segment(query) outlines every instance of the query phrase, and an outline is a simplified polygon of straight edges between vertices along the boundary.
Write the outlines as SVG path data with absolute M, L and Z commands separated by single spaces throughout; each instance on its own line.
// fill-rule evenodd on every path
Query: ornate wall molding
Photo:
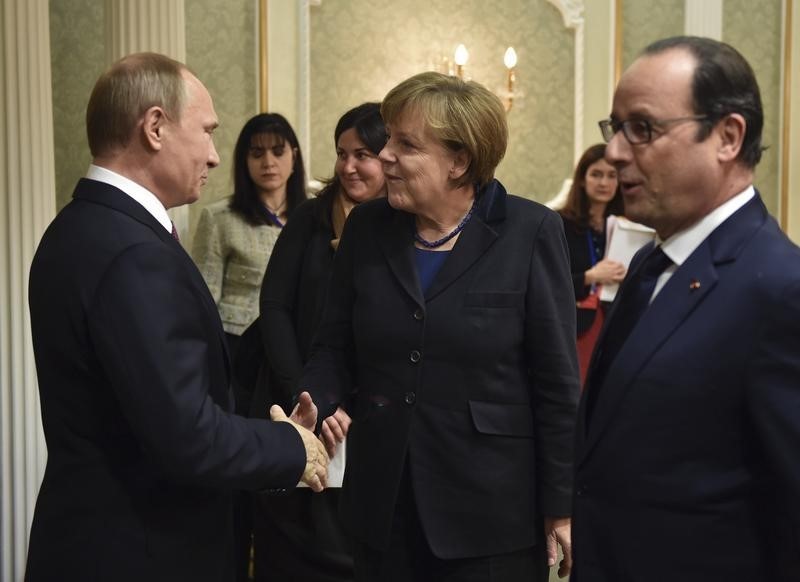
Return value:
M 584 108 L 584 55 L 585 43 L 584 0 L 546 0 L 560 11 L 566 28 L 575 30 L 574 79 L 574 159 L 575 163 L 579 159 L 584 149 L 583 138 Z
M 186 59 L 186 29 L 184 0 L 106 0 L 105 6 L 106 22 L 106 45 L 107 63 L 109 64 L 128 54 L 143 51 L 151 51 L 160 53 L 185 63 Z M 168 211 L 184 244 L 189 240 L 189 208 L 187 204 Z
M 685 22 L 684 31 L 688 35 L 700 36 L 712 38 L 716 40 L 722 40 L 723 0 L 685 0 Z

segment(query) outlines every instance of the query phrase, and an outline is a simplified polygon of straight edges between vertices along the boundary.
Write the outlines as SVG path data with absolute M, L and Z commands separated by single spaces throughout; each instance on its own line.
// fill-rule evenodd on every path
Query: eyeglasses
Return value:
M 602 136 L 605 142 L 610 142 L 614 135 L 621 130 L 624 136 L 629 143 L 633 145 L 649 143 L 653 138 L 654 127 L 664 126 L 666 125 L 688 121 L 697 121 L 707 119 L 708 115 L 703 114 L 690 116 L 658 120 L 636 119 L 630 119 L 623 121 L 618 121 L 611 119 L 602 120 L 598 124 L 600 128 Z

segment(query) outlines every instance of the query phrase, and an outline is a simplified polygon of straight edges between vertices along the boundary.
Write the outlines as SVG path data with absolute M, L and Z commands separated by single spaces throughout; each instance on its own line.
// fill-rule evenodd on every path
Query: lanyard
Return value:
M 589 249 L 590 262 L 592 267 L 598 262 L 597 254 L 591 233 L 591 227 L 586 229 L 586 234 L 587 242 Z M 595 293 L 596 289 L 596 284 L 592 284 L 591 287 L 590 293 Z
M 586 232 L 587 242 L 589 248 L 589 252 L 591 264 L 593 267 L 598 261 L 598 259 L 594 243 L 591 234 L 591 228 L 587 228 Z

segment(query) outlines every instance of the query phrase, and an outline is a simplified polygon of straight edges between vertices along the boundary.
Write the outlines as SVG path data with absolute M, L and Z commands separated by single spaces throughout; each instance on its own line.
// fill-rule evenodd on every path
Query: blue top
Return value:
M 451 251 L 437 251 L 415 248 L 415 259 L 421 287 L 424 296 L 444 262 L 449 255 Z

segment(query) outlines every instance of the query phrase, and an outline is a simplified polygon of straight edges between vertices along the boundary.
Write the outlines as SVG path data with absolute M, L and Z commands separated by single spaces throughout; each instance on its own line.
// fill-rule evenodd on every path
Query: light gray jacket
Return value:
M 209 205 L 202 210 L 192 247 L 192 256 L 204 278 L 218 307 L 225 332 L 239 336 L 257 318 L 259 307 L 258 300 L 262 279 L 273 247 L 280 232 L 279 228 L 267 225 L 253 225 L 248 223 L 240 215 L 229 208 L 230 196 Z

